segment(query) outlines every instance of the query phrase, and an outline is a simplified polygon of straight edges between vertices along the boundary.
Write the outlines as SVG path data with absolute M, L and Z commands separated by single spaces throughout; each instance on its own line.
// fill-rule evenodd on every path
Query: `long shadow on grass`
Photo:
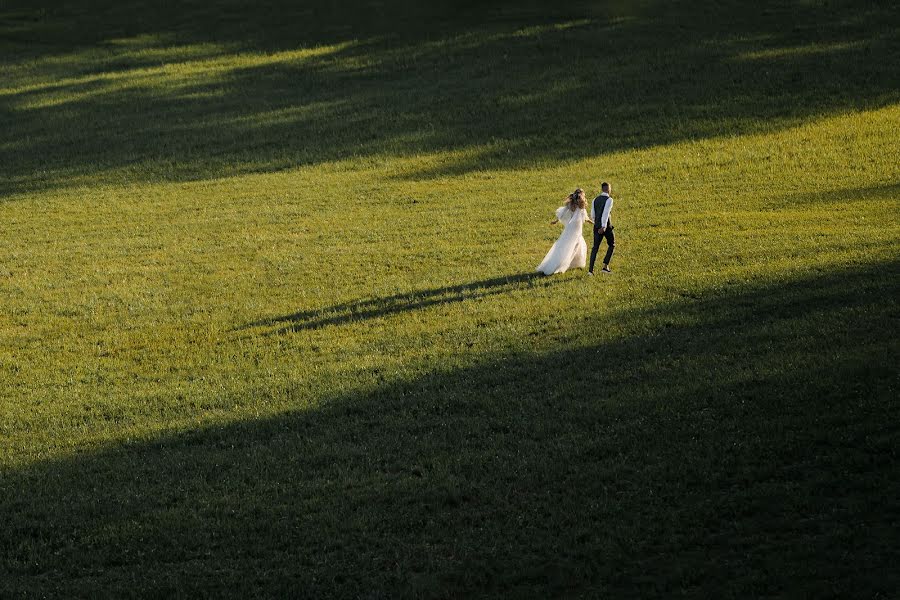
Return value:
M 513 275 L 502 276 L 468 283 L 416 291 L 384 297 L 360 300 L 312 310 L 299 311 L 291 314 L 263 319 L 238 328 L 244 329 L 277 325 L 281 326 L 275 333 L 317 329 L 325 326 L 345 324 L 394 315 L 427 308 L 433 306 L 457 303 L 510 292 L 527 285 L 545 287 L 560 283 L 560 278 L 549 278 L 536 273 L 521 273 Z
M 771 206 L 777 206 L 781 208 L 802 208 L 819 204 L 824 204 L 837 202 L 842 203 L 851 203 L 869 201 L 873 200 L 878 201 L 900 198 L 900 183 L 893 182 L 876 185 L 853 188 L 846 188 L 820 191 L 815 193 L 807 193 L 784 195 L 772 200 Z
M 830 2 L 827 7 L 792 1 L 767 3 L 607 2 L 370 3 L 354 0 L 336 4 L 319 0 L 307 3 L 271 2 L 266 9 L 248 9 L 232 2 L 190 4 L 188 8 L 156 8 L 140 2 L 102 3 L 103 10 L 21 8 L 13 17 L 3 64 L 10 65 L 9 92 L 1 94 L 0 196 L 78 183 L 195 180 L 271 171 L 346 159 L 432 158 L 396 169 L 395 176 L 413 178 L 464 174 L 472 171 L 550 165 L 615 151 L 701 138 L 766 131 L 837 113 L 883 107 L 900 101 L 900 80 L 894 67 L 900 54 L 896 12 L 891 3 Z M 289 52 L 322 44 L 330 45 L 311 56 L 293 56 Z
M 897 399 L 899 263 L 893 262 L 659 307 L 650 311 L 604 315 L 634 335 L 547 354 L 506 355 L 463 370 L 445 371 L 327 400 L 317 408 L 265 419 L 204 428 L 5 472 L 0 488 L 2 592 L 13 595 L 173 595 L 347 597 L 586 596 L 823 596 L 890 597 L 900 584 L 896 570 L 900 483 L 895 474 L 900 436 Z

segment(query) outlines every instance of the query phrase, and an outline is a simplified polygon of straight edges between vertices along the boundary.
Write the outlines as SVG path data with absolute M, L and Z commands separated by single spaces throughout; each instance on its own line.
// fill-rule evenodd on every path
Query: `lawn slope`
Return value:
M 179 3 L 3 4 L 0 14 L 0 596 L 171 595 L 357 597 L 772 595 L 890 597 L 897 594 L 897 484 L 900 248 L 900 21 L 890 2 L 571 2 L 313 2 Z M 532 271 L 560 231 L 548 224 L 563 197 L 578 185 L 595 194 L 602 179 L 613 182 L 617 247 L 612 276 L 535 276 Z

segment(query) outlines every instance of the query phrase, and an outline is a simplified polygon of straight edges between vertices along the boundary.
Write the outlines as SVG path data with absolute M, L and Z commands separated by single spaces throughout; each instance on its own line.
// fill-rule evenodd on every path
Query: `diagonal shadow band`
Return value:
M 317 408 L 177 433 L 23 467 L 1 476 L 0 595 L 70 596 L 129 595 L 138 581 L 147 595 L 354 597 L 433 597 L 436 588 L 450 596 L 535 597 L 665 597 L 678 595 L 751 597 L 766 589 L 803 597 L 827 590 L 840 596 L 889 597 L 896 588 L 897 442 L 897 299 L 900 263 L 887 262 L 618 315 L 634 336 L 541 354 L 500 356 L 470 368 L 441 370 L 332 398 Z
M 827 12 L 801 2 L 775 2 L 775 11 L 733 2 L 728 12 L 740 11 L 725 22 L 707 16 L 720 11 L 716 2 L 467 2 L 471 11 L 422 10 L 417 26 L 398 29 L 394 20 L 366 18 L 373 10 L 401 16 L 412 2 L 386 3 L 273 0 L 266 15 L 224 13 L 218 3 L 199 3 L 189 17 L 151 10 L 140 19 L 146 3 L 105 1 L 114 11 L 25 11 L 16 29 L 22 37 L 0 61 L 11 72 L 0 100 L 0 198 L 72 185 L 80 181 L 196 181 L 282 171 L 357 157 L 393 157 L 411 160 L 390 178 L 417 180 L 491 170 L 513 170 L 559 164 L 623 150 L 783 129 L 825 116 L 888 107 L 898 102 L 898 82 L 892 59 L 897 54 L 896 11 L 877 7 L 862 12 L 854 2 L 834 1 Z M 295 52 L 327 42 L 335 51 L 301 60 L 263 60 L 259 54 Z M 32 39 L 68 40 L 63 31 L 76 34 L 47 57 Z M 186 73 L 158 64 L 182 66 L 191 59 L 200 60 Z M 571 130 L 597 143 L 571 144 Z M 255 21 L 259 38 L 247 38 L 248 21 Z M 132 29 L 131 45 L 121 45 L 122 30 Z M 210 37 L 232 43 L 210 47 Z M 629 43 L 608 44 L 609 36 Z
M 510 292 L 528 287 L 539 287 L 544 288 L 558 284 L 563 279 L 546 277 L 537 273 L 519 273 L 466 283 L 396 294 L 391 296 L 354 301 L 317 309 L 300 311 L 290 314 L 263 319 L 238 327 L 235 331 L 260 327 L 281 326 L 272 333 L 285 333 L 304 330 L 312 330 L 328 326 L 364 321 L 424 309 L 429 307 L 462 302 Z

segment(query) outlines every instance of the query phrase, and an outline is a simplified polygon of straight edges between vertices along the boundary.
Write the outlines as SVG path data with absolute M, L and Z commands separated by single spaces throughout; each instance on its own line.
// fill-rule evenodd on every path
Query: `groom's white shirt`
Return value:
M 614 201 L 609 195 L 608 193 L 604 192 L 599 195 L 602 196 L 609 197 L 609 202 L 606 202 L 602 217 L 599 223 L 603 227 L 605 228 L 610 216 L 612 206 Z M 592 201 L 591 206 L 591 219 L 596 223 L 598 223 L 597 219 L 595 217 L 594 203 Z

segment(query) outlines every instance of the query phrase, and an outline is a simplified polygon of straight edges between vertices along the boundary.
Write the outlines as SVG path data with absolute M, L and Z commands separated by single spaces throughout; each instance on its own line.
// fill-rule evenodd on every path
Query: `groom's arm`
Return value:
M 604 208 L 602 216 L 600 223 L 601 227 L 605 229 L 608 222 L 613 204 L 613 199 L 610 197 Z

